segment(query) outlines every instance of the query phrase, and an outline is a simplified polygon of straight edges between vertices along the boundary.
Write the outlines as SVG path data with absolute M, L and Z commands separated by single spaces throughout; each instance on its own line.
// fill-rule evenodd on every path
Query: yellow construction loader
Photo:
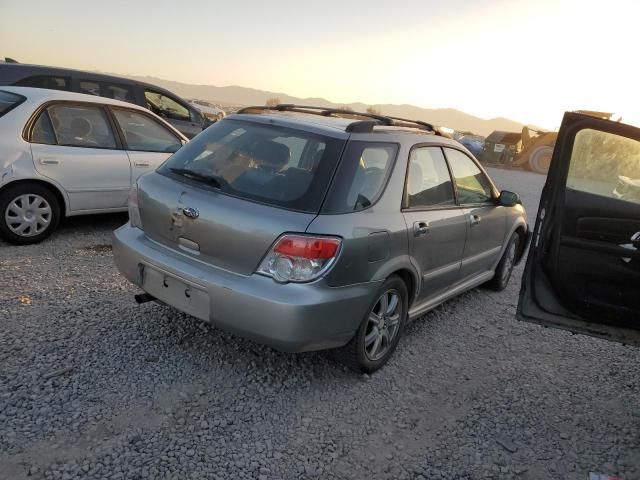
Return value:
M 541 174 L 547 174 L 549 169 L 553 151 L 557 137 L 557 132 L 548 132 L 535 130 L 525 126 L 522 130 L 521 143 L 521 150 L 517 152 L 510 165 L 526 168 Z M 613 115 L 612 113 L 583 110 L 579 110 L 575 112 L 609 120 Z

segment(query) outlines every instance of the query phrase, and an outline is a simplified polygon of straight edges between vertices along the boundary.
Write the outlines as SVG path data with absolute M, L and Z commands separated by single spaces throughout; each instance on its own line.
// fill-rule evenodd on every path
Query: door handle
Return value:
M 479 215 L 471 214 L 470 217 L 470 222 L 471 226 L 474 226 L 479 224 L 481 220 L 481 218 Z
M 139 167 L 149 167 L 150 165 L 150 163 L 148 162 L 134 162 L 134 166 Z
M 640 250 L 640 231 L 632 235 L 631 239 L 630 239 L 632 244 L 636 249 Z
M 39 163 L 43 165 L 56 165 L 60 163 L 57 159 L 49 157 L 43 157 L 39 158 Z
M 419 236 L 428 234 L 430 229 L 429 228 L 429 224 L 426 222 L 421 221 L 419 222 L 414 222 L 414 236 Z

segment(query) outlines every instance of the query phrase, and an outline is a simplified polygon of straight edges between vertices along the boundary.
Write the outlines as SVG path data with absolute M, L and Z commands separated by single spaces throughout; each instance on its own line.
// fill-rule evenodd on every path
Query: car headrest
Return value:
M 290 157 L 290 150 L 286 145 L 269 140 L 264 140 L 257 143 L 254 148 L 254 159 L 262 166 L 272 168 L 278 170 L 282 168 L 289 163 Z
M 81 117 L 74 117 L 71 122 L 70 126 L 72 135 L 75 137 L 86 137 L 91 131 L 91 126 L 90 122 L 86 119 Z
M 316 152 L 315 153 L 312 158 L 311 165 L 311 170 L 314 171 L 318 166 L 324 154 L 325 150 L 324 147 Z
M 414 195 L 418 193 L 422 190 L 423 182 L 423 174 L 421 166 L 417 162 L 411 161 L 409 169 L 408 188 L 408 192 L 410 195 Z

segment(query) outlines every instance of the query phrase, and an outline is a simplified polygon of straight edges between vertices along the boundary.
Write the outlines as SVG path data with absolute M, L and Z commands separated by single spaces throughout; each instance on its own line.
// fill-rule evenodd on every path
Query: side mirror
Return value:
M 502 190 L 498 199 L 500 205 L 508 207 L 512 207 L 516 205 L 521 203 L 519 195 L 513 192 L 508 191 L 506 190 Z

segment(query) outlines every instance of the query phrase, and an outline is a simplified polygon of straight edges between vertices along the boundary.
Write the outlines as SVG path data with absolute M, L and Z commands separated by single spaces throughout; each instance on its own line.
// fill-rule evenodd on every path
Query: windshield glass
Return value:
M 6 91 L 0 90 L 0 117 L 14 108 L 24 101 L 26 99 L 23 96 Z
M 160 173 L 181 178 L 185 181 L 197 182 L 228 194 L 264 203 L 304 212 L 318 212 L 345 141 L 303 131 L 249 122 L 228 119 L 215 124 L 182 148 L 159 169 Z

